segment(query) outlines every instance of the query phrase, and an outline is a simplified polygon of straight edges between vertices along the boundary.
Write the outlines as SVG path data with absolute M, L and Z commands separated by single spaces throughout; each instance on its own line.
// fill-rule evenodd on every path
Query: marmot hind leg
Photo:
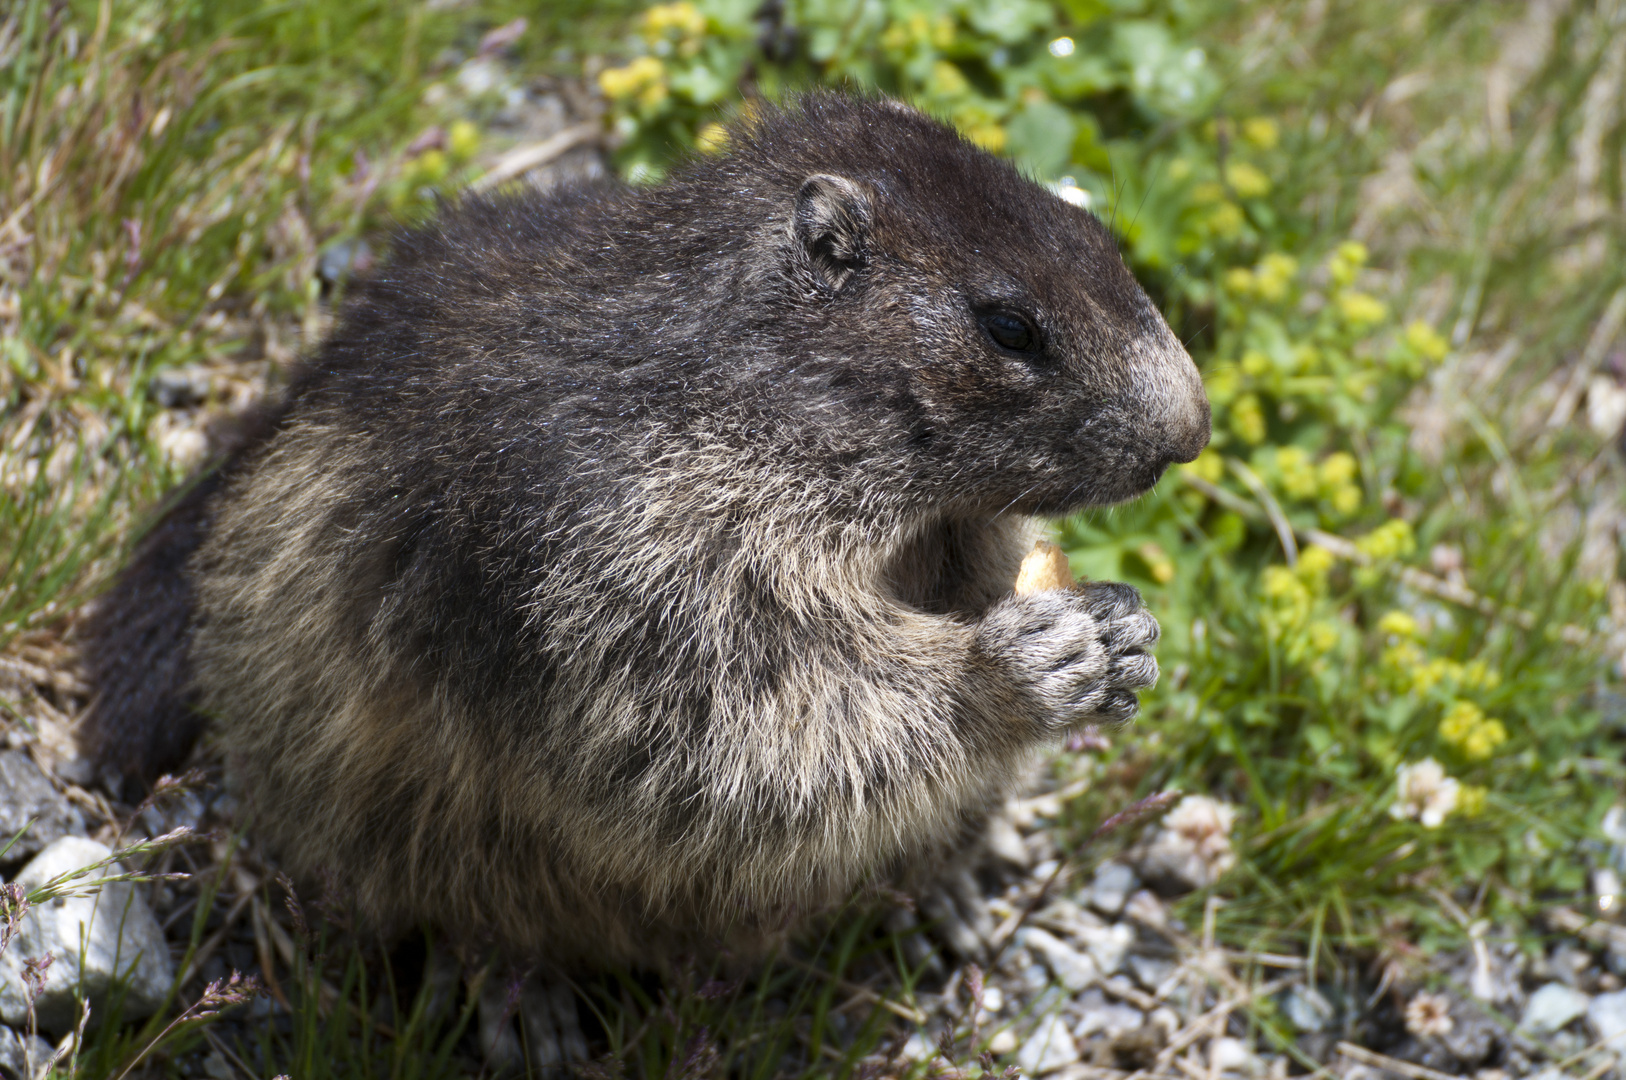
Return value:
M 589 1061 L 589 1047 L 581 1026 L 575 991 L 568 980 L 552 975 L 533 975 L 517 979 L 488 979 L 479 999 L 477 1029 L 481 1052 L 488 1066 L 499 1075 L 529 1075 L 552 1079 L 574 1075 L 577 1067 Z

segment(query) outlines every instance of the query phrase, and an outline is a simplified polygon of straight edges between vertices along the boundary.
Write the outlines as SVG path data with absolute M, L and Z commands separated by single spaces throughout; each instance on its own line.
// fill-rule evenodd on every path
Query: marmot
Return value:
M 401 239 L 251 438 L 190 489 L 148 538 L 87 629 L 88 668 L 101 694 L 85 729 L 96 754 L 133 776 L 149 777 L 183 759 L 204 715 L 218 725 L 230 772 L 290 871 L 333 873 L 381 931 L 431 924 L 552 965 L 649 964 L 687 952 L 751 954 L 811 913 L 932 864 L 974 835 L 1035 749 L 1085 721 L 1124 721 L 1155 677 L 1156 623 L 1131 587 L 1108 583 L 1016 596 L 1011 585 L 1043 517 L 1132 498 L 1206 445 L 1211 419 L 1198 372 L 1097 221 L 920 112 L 892 101 L 822 93 L 762 111 L 733 129 L 725 152 L 692 160 L 657 187 L 609 184 L 461 202 Z

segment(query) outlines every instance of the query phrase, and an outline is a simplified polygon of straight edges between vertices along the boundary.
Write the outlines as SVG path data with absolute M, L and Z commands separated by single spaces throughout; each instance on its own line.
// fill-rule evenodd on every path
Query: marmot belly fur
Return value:
M 1155 675 L 1156 624 L 1130 587 L 1105 583 L 1016 597 L 1010 587 L 1042 517 L 1133 497 L 1206 444 L 1210 416 L 1197 371 L 1096 221 L 918 112 L 891 102 L 821 94 L 740 126 L 724 154 L 692 162 L 659 187 L 600 186 L 463 203 L 399 241 L 254 436 L 192 489 L 144 545 L 87 630 L 89 665 L 101 695 L 86 731 L 102 759 L 140 778 L 177 765 L 207 715 L 263 834 L 295 874 L 333 873 L 382 931 L 436 923 L 461 937 L 555 964 L 651 963 L 689 950 L 749 952 L 866 885 L 908 878 L 973 835 L 1035 748 L 1082 722 L 1127 719 Z

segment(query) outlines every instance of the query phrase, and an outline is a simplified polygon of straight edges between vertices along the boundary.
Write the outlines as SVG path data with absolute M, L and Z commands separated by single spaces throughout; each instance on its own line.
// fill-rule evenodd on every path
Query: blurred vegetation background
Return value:
M 1619 891 L 1598 822 L 1624 795 L 1626 584 L 1620 579 L 1622 426 L 1626 419 L 1625 5 L 1610 0 L 1458 3 L 1312 0 L 679 0 L 673 4 L 267 0 L 15 0 L 0 12 L 0 646 L 21 658 L 71 655 L 71 611 L 105 584 L 151 504 L 200 460 L 201 436 L 166 417 L 163 374 L 202 366 L 251 376 L 210 385 L 208 405 L 236 408 L 279 377 L 323 328 L 338 287 L 323 257 L 353 254 L 487 173 L 513 139 L 500 123 L 506 97 L 533 79 L 573 81 L 596 114 L 615 169 L 633 183 L 653 182 L 687 155 L 717 152 L 753 103 L 818 83 L 874 88 L 911 99 L 1104 219 L 1202 368 L 1217 417 L 1213 448 L 1135 504 L 1057 524 L 1077 572 L 1136 583 L 1163 624 L 1162 679 L 1138 726 L 1088 761 L 1091 785 L 1058 823 L 1066 847 L 1127 801 L 1174 786 L 1235 805 L 1235 867 L 1187 904 L 1217 895 L 1220 937 L 1253 948 L 1307 952 L 1313 966 L 1460 945 L 1480 919 L 1518 936 L 1544 908 Z

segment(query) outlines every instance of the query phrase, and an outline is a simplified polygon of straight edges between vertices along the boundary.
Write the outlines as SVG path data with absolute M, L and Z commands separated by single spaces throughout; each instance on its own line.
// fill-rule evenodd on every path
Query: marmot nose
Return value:
M 1191 410 L 1191 419 L 1172 433 L 1170 463 L 1186 463 L 1194 460 L 1209 443 L 1211 435 L 1211 406 L 1199 385 L 1196 400 Z
M 1199 371 L 1187 352 L 1171 334 L 1165 331 L 1157 381 L 1161 388 L 1161 426 L 1166 442 L 1164 451 L 1169 463 L 1183 463 L 1193 461 L 1208 444 L 1211 434 L 1211 410 Z

